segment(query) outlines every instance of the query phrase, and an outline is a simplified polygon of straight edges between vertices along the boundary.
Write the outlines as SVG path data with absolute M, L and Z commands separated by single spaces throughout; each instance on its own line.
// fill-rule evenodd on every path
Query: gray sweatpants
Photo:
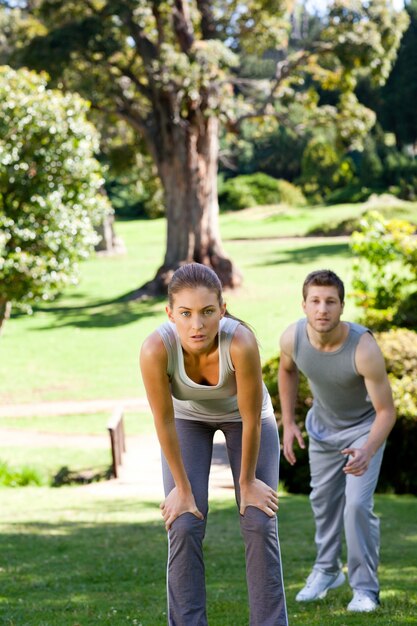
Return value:
M 315 541 L 317 549 L 317 555 L 314 568 L 331 573 L 339 570 L 342 545 L 342 532 L 344 527 L 347 549 L 349 582 L 352 589 L 363 591 L 378 599 L 379 587 L 377 572 L 379 557 L 379 520 L 373 512 L 373 495 L 376 487 L 383 455 L 384 445 L 379 449 L 372 459 L 367 471 L 361 476 L 345 475 L 342 469 L 348 459 L 339 452 L 345 447 L 361 447 L 368 437 L 367 433 L 353 441 L 339 442 L 339 445 L 322 442 L 310 438 L 309 451 L 312 490 L 310 497 L 316 526 Z
M 176 419 L 176 426 L 184 464 L 198 508 L 204 515 L 204 520 L 200 520 L 190 513 L 185 513 L 175 520 L 168 534 L 169 549 L 167 575 L 168 607 L 168 622 L 170 626 L 207 626 L 205 579 L 203 556 L 203 545 L 208 509 L 208 489 L 214 434 L 219 428 L 224 434 L 235 487 L 236 500 L 239 506 L 239 480 L 242 444 L 242 422 L 204 422 Z M 250 626 L 288 626 L 276 515 L 272 519 L 256 507 L 248 507 L 239 522 L 245 546 L 247 583 L 250 609 Z M 278 487 L 279 451 L 278 433 L 275 418 L 262 419 L 261 441 L 256 476 L 274 489 Z M 169 494 L 175 485 L 166 461 L 162 457 L 165 495 Z

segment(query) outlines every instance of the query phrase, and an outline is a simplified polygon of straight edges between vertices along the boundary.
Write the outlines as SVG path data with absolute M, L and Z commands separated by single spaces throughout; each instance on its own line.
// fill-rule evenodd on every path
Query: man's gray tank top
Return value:
M 220 320 L 219 331 L 219 379 L 217 385 L 201 385 L 189 378 L 185 370 L 182 346 L 174 323 L 166 322 L 157 329 L 167 350 L 168 359 L 167 372 L 169 377 L 175 417 L 184 419 L 215 422 L 228 421 L 241 421 L 237 400 L 237 390 L 235 372 L 230 354 L 230 345 L 239 322 L 230 317 L 224 317 Z M 274 413 L 271 400 L 265 384 L 263 382 L 263 400 L 261 417 L 265 418 Z
M 302 319 L 297 322 L 295 338 L 293 359 L 298 368 L 308 379 L 313 396 L 313 404 L 307 415 L 306 426 L 308 434 L 316 440 L 327 441 L 335 439 L 341 431 L 349 430 L 354 437 L 367 433 L 375 417 L 375 410 L 368 395 L 364 379 L 357 371 L 355 361 L 355 352 L 361 336 L 370 330 L 358 324 L 347 322 L 349 326 L 349 332 L 346 340 L 340 348 L 332 352 L 325 352 L 315 349 L 310 342 L 307 332 L 307 319 Z

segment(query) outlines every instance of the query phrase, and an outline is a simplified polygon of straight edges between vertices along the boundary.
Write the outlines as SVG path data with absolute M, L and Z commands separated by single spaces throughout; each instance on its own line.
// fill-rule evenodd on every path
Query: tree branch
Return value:
M 158 47 L 160 48 L 162 44 L 165 40 L 165 31 L 162 17 L 159 8 L 159 2 L 155 0 L 152 4 L 152 12 L 154 16 L 158 35 Z
M 275 69 L 275 75 L 270 88 L 268 96 L 258 108 L 252 112 L 240 116 L 235 120 L 233 125 L 236 130 L 240 127 L 244 120 L 259 117 L 267 115 L 266 111 L 268 106 L 273 104 L 276 97 L 276 93 L 283 81 L 293 74 L 293 72 L 301 66 L 314 54 L 319 52 L 323 54 L 332 51 L 331 45 L 319 42 L 313 46 L 299 51 L 290 57 L 278 62 Z M 237 85 L 242 84 L 253 85 L 255 81 L 248 79 L 244 80 L 236 79 L 232 82 Z
M 190 19 L 188 3 L 181 0 L 174 0 L 173 19 L 173 26 L 182 52 L 188 53 L 194 42 L 194 33 L 191 21 Z
M 149 101 L 152 96 L 150 90 L 146 88 L 146 86 L 141 83 L 131 69 L 123 66 L 114 61 L 108 61 L 109 66 L 114 68 L 118 70 L 121 75 L 129 79 L 134 85 L 141 95 L 145 96 Z
M 197 0 L 197 6 L 200 12 L 201 16 L 201 24 L 202 36 L 204 40 L 217 38 L 216 24 L 212 7 L 210 0 Z

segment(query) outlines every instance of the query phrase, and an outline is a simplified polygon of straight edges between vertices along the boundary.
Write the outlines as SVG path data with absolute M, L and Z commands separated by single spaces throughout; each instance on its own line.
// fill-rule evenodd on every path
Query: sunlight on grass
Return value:
M 107 436 L 107 426 L 111 413 L 110 411 L 103 413 L 93 413 L 78 415 L 42 416 L 11 418 L 0 418 L 0 428 L 10 428 L 14 430 L 25 430 L 48 433 L 91 435 L 103 435 Z M 154 431 L 153 421 L 149 413 L 143 413 L 132 410 L 124 410 L 124 419 L 125 431 L 127 435 L 134 435 L 150 433 Z
M 148 626 L 166 625 L 165 576 L 167 541 L 157 502 L 95 496 L 88 487 L 53 489 L 28 487 L 20 490 L 1 490 L 2 512 L 0 523 L 0 553 L 2 557 L 0 572 L 0 623 L 22 623 L 94 626 L 98 623 L 107 623 L 107 615 L 113 615 L 112 624 L 141 623 Z M 323 601 L 301 605 L 294 599 L 311 567 L 314 553 L 312 517 L 308 497 L 284 495 L 281 500 L 279 520 L 282 556 L 290 622 L 294 626 L 364 626 L 363 615 L 347 615 L 346 606 L 352 596 L 348 584 L 329 593 Z M 209 622 L 214 626 L 240 626 L 248 623 L 247 597 L 244 568 L 244 550 L 240 535 L 238 513 L 230 493 L 228 498 L 211 500 L 205 545 Z M 413 535 L 417 510 L 417 498 L 378 495 L 376 499 L 378 512 L 391 520 L 392 528 L 402 528 L 402 537 L 382 525 L 381 582 L 382 607 L 374 614 L 366 616 L 366 623 L 399 626 L 416 623 L 417 607 L 417 561 L 412 550 L 399 560 L 398 555 L 405 537 Z

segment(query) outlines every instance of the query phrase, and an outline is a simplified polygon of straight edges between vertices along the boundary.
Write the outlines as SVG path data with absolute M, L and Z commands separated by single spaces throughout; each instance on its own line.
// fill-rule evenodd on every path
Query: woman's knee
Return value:
M 240 522 L 243 535 L 246 533 L 256 534 L 260 536 L 268 536 L 272 529 L 275 533 L 276 525 L 276 517 L 270 517 L 261 510 L 253 506 L 248 506 L 245 511 L 244 515 L 240 517 Z
M 191 513 L 184 513 L 174 520 L 171 526 L 170 533 L 170 537 L 179 540 L 184 540 L 203 539 L 205 534 L 206 520 L 207 519 L 201 520 Z

